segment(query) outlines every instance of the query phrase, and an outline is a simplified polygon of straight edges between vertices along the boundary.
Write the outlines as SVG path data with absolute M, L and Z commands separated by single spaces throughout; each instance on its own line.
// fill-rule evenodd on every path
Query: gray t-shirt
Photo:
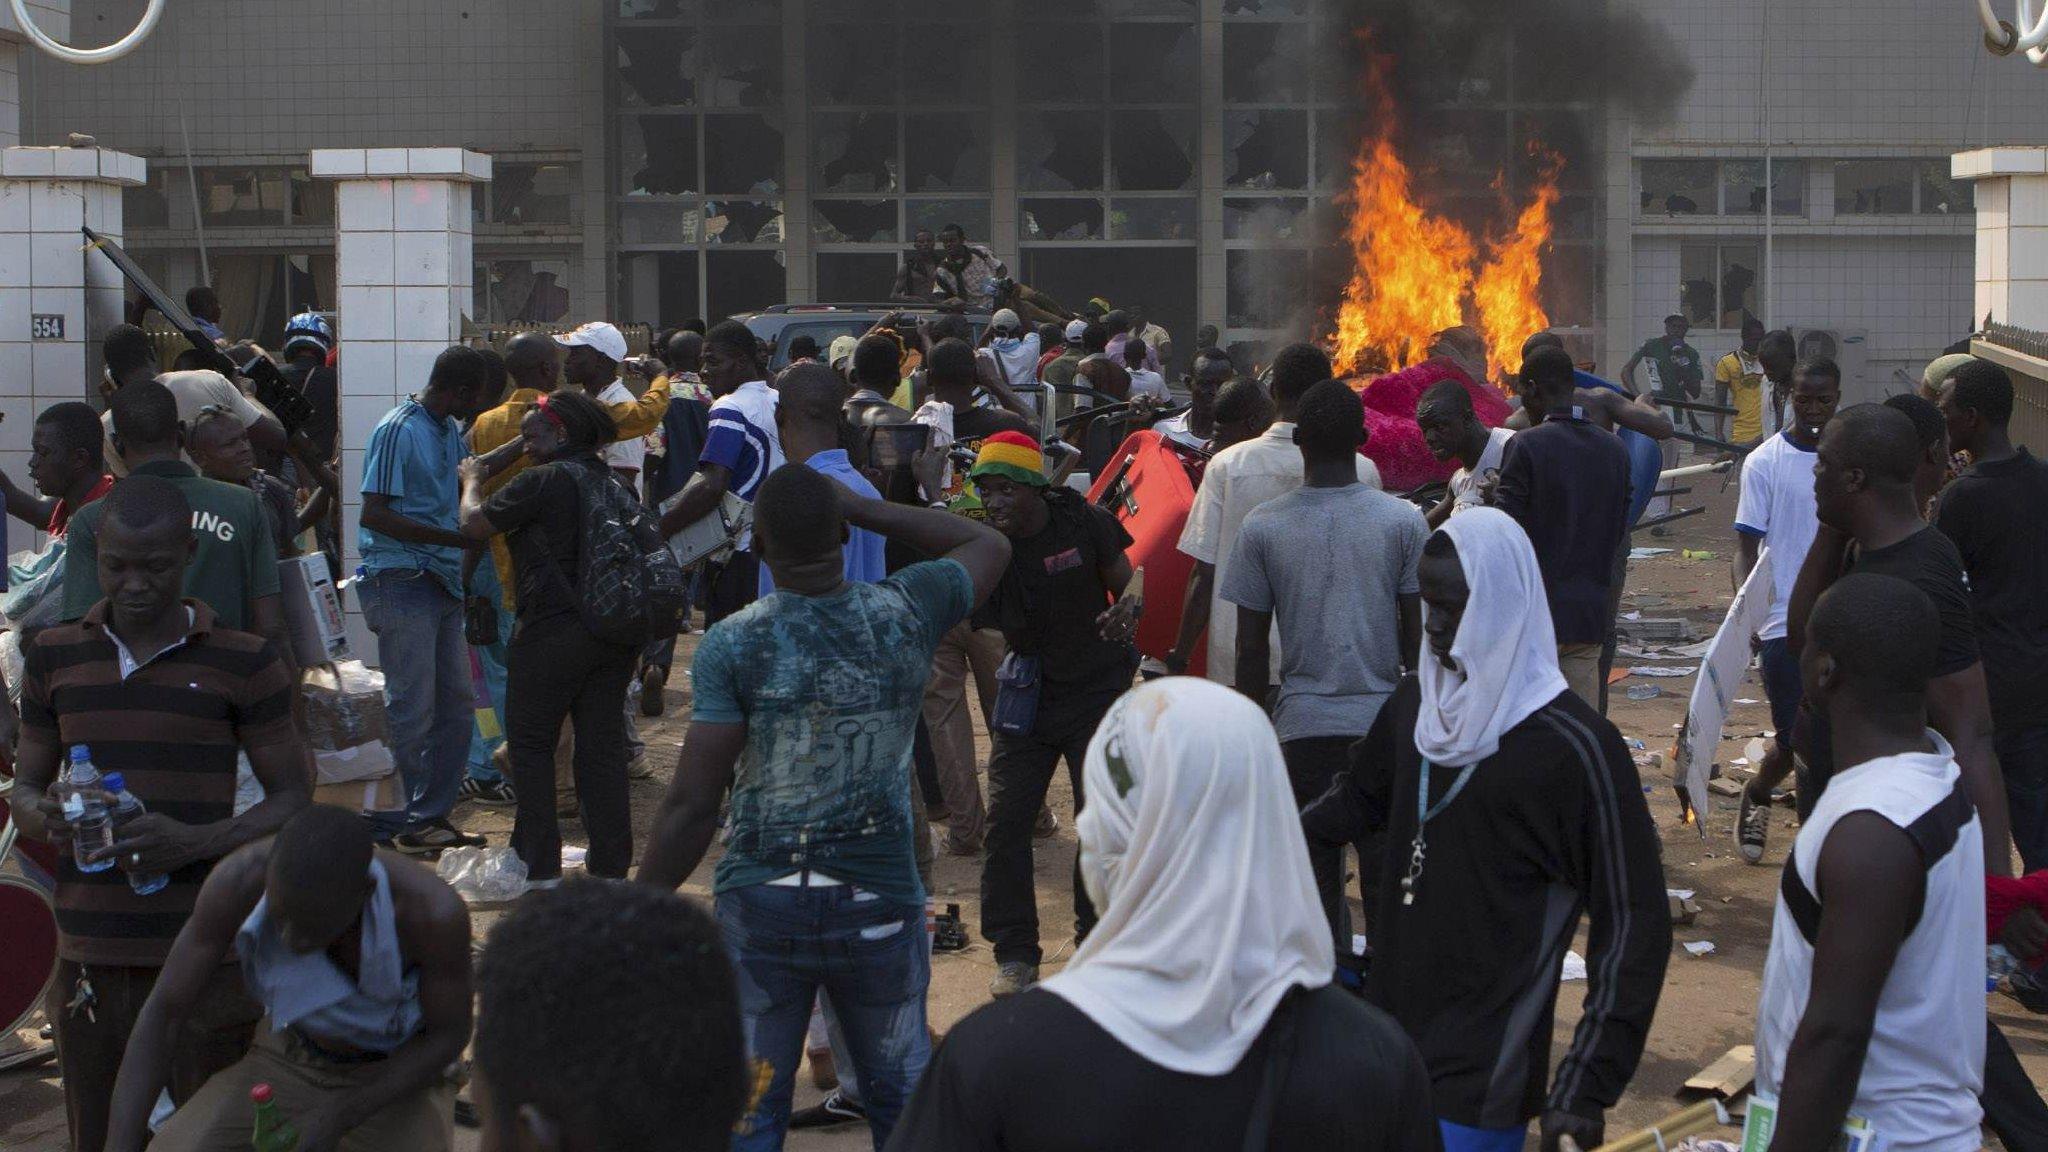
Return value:
M 1273 720 L 1280 741 L 1314 737 L 1366 735 L 1401 675 L 1398 596 L 1419 592 L 1417 569 L 1428 530 L 1421 512 L 1405 501 L 1360 483 L 1340 488 L 1301 488 L 1256 506 L 1243 523 L 1220 595 L 1234 605 L 1274 614 L 1280 636 L 1282 674 Z

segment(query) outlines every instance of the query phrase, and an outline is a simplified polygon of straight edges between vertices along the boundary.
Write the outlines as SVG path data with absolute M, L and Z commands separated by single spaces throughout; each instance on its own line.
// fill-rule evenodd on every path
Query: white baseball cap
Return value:
M 998 329 L 1017 329 L 1022 325 L 1017 313 L 1011 309 L 1005 308 L 997 311 L 992 315 L 991 326 Z
M 1064 335 L 1066 342 L 1073 344 L 1083 343 L 1089 323 L 1081 319 L 1076 319 L 1069 322 L 1065 328 Z
M 585 346 L 591 347 L 615 362 L 627 359 L 628 349 L 626 339 L 617 327 L 607 322 L 594 321 L 584 323 L 568 334 L 554 336 L 555 341 L 564 347 Z

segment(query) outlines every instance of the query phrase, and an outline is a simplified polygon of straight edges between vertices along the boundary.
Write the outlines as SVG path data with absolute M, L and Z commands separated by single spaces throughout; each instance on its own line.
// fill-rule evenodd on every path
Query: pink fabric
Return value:
M 1400 493 L 1431 483 L 1448 481 L 1457 466 L 1451 462 L 1438 462 L 1425 443 L 1414 417 L 1416 404 L 1423 392 L 1439 381 L 1452 378 L 1460 382 L 1471 396 L 1479 420 L 1489 427 L 1499 426 L 1512 410 L 1500 393 L 1474 382 L 1461 368 L 1447 359 L 1434 359 L 1370 380 L 1363 393 L 1368 443 L 1361 451 L 1378 466 L 1385 490 Z

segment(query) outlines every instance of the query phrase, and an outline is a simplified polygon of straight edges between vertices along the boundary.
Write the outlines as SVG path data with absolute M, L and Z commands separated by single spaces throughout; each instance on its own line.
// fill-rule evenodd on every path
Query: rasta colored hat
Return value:
M 983 440 L 974 465 L 969 474 L 971 479 L 994 476 L 1029 485 L 1042 487 L 1047 485 L 1041 448 L 1036 440 L 1023 433 L 1006 431 L 993 434 Z

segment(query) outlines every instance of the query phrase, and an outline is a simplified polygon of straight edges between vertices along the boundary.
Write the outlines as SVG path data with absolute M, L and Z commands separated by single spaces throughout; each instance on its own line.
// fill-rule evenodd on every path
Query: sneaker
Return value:
M 1022 993 L 1038 982 L 1038 969 L 1035 964 L 1021 961 L 1011 961 L 998 964 L 997 974 L 991 983 L 990 992 L 992 997 L 999 999 Z
M 949 833 L 941 839 L 941 847 L 943 851 L 950 855 L 962 857 L 972 857 L 979 856 L 982 851 L 982 845 L 980 841 L 970 842 L 959 839 Z
M 651 718 L 663 716 L 665 708 L 664 689 L 666 674 L 660 667 L 650 665 L 642 670 L 639 680 L 641 690 L 639 708 L 642 716 Z
M 1035 839 L 1047 839 L 1053 837 L 1057 832 L 1060 826 L 1057 815 L 1048 807 L 1041 807 L 1034 824 L 1032 834 Z
M 462 833 L 444 819 L 432 822 L 413 832 L 400 834 L 393 839 L 396 850 L 407 855 L 433 855 L 450 848 L 471 846 L 478 847 L 486 846 L 486 837 Z
M 465 777 L 459 788 L 459 795 L 462 800 L 483 806 L 498 807 L 512 807 L 516 805 L 516 799 L 509 781 L 503 779 L 491 780 L 479 780 L 473 777 Z
M 629 779 L 648 779 L 653 777 L 655 773 L 654 766 L 644 746 L 627 762 L 626 773 Z
M 867 1119 L 867 1112 L 862 1105 L 846 1097 L 841 1090 L 834 1089 L 820 1104 L 794 1112 L 790 1117 L 787 1126 L 791 1130 L 833 1127 Z
M 1770 807 L 1768 803 L 1759 804 L 1752 800 L 1749 790 L 1745 787 L 1740 793 L 1739 812 L 1734 828 L 1738 850 L 1745 861 L 1753 865 L 1761 862 L 1767 844 Z

